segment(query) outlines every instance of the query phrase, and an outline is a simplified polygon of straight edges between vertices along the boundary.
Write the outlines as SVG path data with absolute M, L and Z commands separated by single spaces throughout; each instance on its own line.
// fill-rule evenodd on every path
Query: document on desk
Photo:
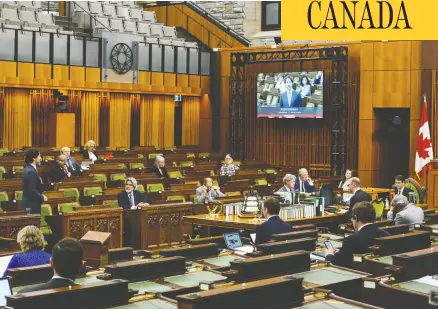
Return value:
M 432 276 L 426 276 L 419 279 L 413 280 L 416 282 L 430 285 L 431 286 L 438 287 L 438 277 Z
M 314 253 L 310 253 L 310 259 L 313 260 L 321 261 L 325 260 L 325 254 L 322 252 L 317 252 L 317 254 L 315 254 L 316 252 Z

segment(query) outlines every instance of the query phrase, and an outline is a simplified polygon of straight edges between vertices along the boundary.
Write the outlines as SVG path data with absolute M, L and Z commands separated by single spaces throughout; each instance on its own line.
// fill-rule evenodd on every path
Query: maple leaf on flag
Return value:
M 422 141 L 420 146 L 419 144 L 418 151 L 417 149 L 419 157 L 425 159 L 429 158 L 429 150 L 432 146 L 431 141 L 429 138 L 423 139 L 421 134 L 420 138 Z

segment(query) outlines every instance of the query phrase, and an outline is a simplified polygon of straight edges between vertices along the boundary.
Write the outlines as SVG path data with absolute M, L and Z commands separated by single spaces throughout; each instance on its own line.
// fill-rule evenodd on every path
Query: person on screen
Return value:
M 283 74 L 279 74 L 278 76 L 278 80 L 276 84 L 275 88 L 280 90 L 280 93 L 282 93 L 286 91 L 286 87 L 284 79 Z
M 44 245 L 44 237 L 41 231 L 37 227 L 33 225 L 29 225 L 21 229 L 18 233 L 17 237 L 17 241 L 21 248 L 22 252 L 14 255 L 11 259 L 3 275 L 4 278 L 7 274 L 9 269 L 24 267 L 35 266 L 50 264 L 51 255 L 43 251 Z
M 323 82 L 323 72 L 321 71 L 319 71 L 316 76 L 314 80 L 313 81 L 314 85 L 321 85 Z
M 78 240 L 71 238 L 64 238 L 57 243 L 53 248 L 52 252 L 52 256 L 50 260 L 50 264 L 53 269 L 53 277 L 46 283 L 34 286 L 30 286 L 18 291 L 19 294 L 57 288 L 73 286 L 77 285 L 75 282 L 76 276 L 84 269 L 83 258 L 83 249 L 81 244 Z
M 267 220 L 261 224 L 256 227 L 256 238 L 255 243 L 258 244 L 265 243 L 271 239 L 271 235 L 290 232 L 294 231 L 289 223 L 284 222 L 279 216 L 280 210 L 280 204 L 275 198 L 269 198 L 264 201 L 263 215 Z
M 280 108 L 285 108 L 302 107 L 302 102 L 300 93 L 296 91 L 297 87 L 297 84 L 293 84 L 291 76 L 287 76 L 285 79 L 286 91 L 280 94 Z
M 300 86 L 301 84 L 300 92 L 301 90 L 301 97 L 303 98 L 312 96 L 311 95 L 311 84 L 309 79 L 306 74 L 301 77 Z

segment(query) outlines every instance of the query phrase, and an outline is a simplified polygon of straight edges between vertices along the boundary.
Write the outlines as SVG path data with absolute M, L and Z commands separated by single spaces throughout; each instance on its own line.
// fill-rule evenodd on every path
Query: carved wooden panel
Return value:
M 169 223 L 169 215 L 167 214 L 162 214 L 159 219 L 160 225 L 160 245 L 170 245 Z
M 117 248 L 122 247 L 122 241 L 120 237 L 121 222 L 119 217 L 112 217 L 110 218 L 109 219 L 109 228 L 108 232 L 110 232 L 112 236 L 111 245 L 110 247 L 113 248 Z
M 8 238 L 6 237 L 8 237 L 7 232 L 7 227 L 5 226 L 0 226 L 0 237 Z

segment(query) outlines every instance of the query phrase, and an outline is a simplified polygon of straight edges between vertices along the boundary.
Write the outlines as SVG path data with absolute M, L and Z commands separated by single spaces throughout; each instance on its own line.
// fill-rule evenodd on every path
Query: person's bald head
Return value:
M 57 159 L 58 163 L 62 166 L 64 166 L 66 163 L 67 157 L 64 155 L 59 155 Z

